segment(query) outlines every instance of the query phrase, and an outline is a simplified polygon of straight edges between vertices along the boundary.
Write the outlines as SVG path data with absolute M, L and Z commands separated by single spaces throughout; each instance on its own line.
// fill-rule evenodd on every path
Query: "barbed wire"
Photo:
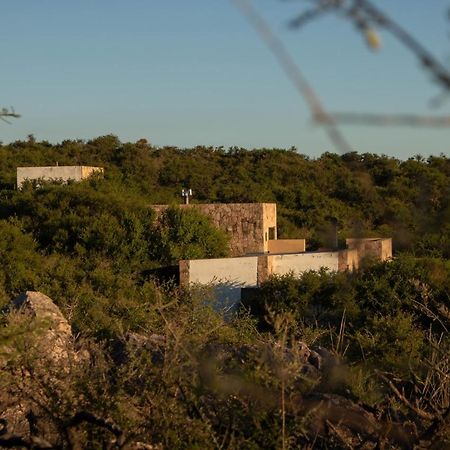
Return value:
M 352 150 L 351 146 L 337 124 L 375 126 L 450 127 L 450 116 L 437 117 L 430 115 L 365 113 L 353 112 L 343 112 L 331 113 L 326 110 L 317 93 L 306 79 L 299 66 L 294 60 L 281 40 L 275 35 L 270 26 L 253 6 L 250 0 L 232 0 L 253 27 L 274 56 L 285 73 L 305 100 L 314 122 L 324 127 L 327 134 L 333 144 L 339 152 L 344 153 Z M 289 27 L 297 29 L 326 14 L 332 13 L 343 16 L 352 22 L 357 29 L 362 32 L 369 47 L 376 50 L 382 44 L 375 27 L 381 27 L 386 29 L 416 56 L 423 67 L 431 74 L 433 78 L 444 90 L 443 94 L 432 100 L 432 104 L 437 107 L 450 95 L 450 72 L 439 60 L 408 32 L 395 21 L 375 6 L 368 0 L 307 0 L 315 5 L 293 18 L 289 23 Z
M 339 152 L 344 153 L 352 151 L 352 147 L 338 127 L 332 115 L 328 113 L 315 90 L 307 80 L 283 43 L 273 32 L 270 26 L 253 6 L 249 0 L 231 0 L 246 18 L 272 53 L 287 76 L 304 99 L 310 111 L 313 121 L 323 126 L 330 140 Z
M 20 118 L 21 116 L 22 115 L 18 114 L 13 110 L 15 109 L 11 107 L 10 109 L 5 108 L 1 108 L 0 111 L 0 119 L 5 122 L 9 124 L 12 123 L 8 121 L 7 118 Z
M 441 128 L 450 127 L 450 116 L 443 116 L 439 117 L 435 116 L 422 116 L 405 113 L 403 114 L 383 114 L 359 112 L 336 112 L 330 114 L 336 123 L 354 125 L 392 126 L 430 127 Z
M 369 46 L 374 49 L 380 46 L 380 39 L 376 31 L 376 27 L 382 28 L 386 30 L 392 35 L 404 46 L 415 55 L 424 69 L 430 73 L 435 81 L 446 91 L 450 91 L 450 71 L 427 49 L 410 33 L 397 22 L 372 3 L 370 0 L 308 0 L 316 4 L 313 8 L 304 11 L 289 22 L 291 28 L 299 28 L 327 13 L 333 13 L 342 16 L 350 21 L 364 36 Z

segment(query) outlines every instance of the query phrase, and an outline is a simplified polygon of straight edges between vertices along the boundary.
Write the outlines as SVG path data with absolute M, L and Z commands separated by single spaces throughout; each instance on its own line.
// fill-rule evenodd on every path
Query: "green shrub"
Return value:
M 209 218 L 203 215 L 194 209 L 183 209 L 172 207 L 166 210 L 162 215 L 159 225 L 155 228 L 153 239 L 153 257 L 166 265 L 175 264 L 180 260 L 185 259 L 217 258 L 228 256 L 228 240 L 226 234 L 214 227 Z

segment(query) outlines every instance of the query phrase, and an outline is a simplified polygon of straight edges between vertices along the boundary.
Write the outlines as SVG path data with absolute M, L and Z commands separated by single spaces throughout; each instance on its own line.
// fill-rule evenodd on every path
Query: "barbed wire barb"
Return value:
M 11 124 L 11 122 L 6 119 L 7 117 L 10 118 L 20 118 L 21 116 L 22 115 L 18 114 L 15 112 L 13 107 L 12 107 L 9 109 L 8 109 L 4 107 L 0 109 L 0 119 L 5 122 L 9 124 Z

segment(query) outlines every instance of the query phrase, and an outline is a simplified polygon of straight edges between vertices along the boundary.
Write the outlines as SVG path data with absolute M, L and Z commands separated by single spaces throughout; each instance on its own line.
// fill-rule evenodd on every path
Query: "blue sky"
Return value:
M 172 145 L 187 147 L 196 145 L 297 148 L 301 152 L 315 157 L 333 148 L 322 129 L 311 124 L 306 106 L 262 42 L 229 0 L 15 0 L 2 6 L 0 52 L 3 65 L 0 106 L 12 106 L 24 116 L 10 125 L 0 123 L 0 139 L 5 142 L 26 138 L 31 132 L 37 138 L 57 142 L 67 138 L 89 138 L 112 133 L 129 142 L 144 137 L 157 146 Z M 377 53 L 369 51 L 362 39 L 348 23 L 331 16 L 315 22 L 300 31 L 290 31 L 286 23 L 302 6 L 302 1 L 252 0 L 285 43 L 328 109 L 340 111 L 401 112 L 429 114 L 428 101 L 441 91 L 420 68 L 412 55 L 386 34 L 382 32 L 383 48 Z M 347 126 L 342 129 L 355 150 L 389 154 L 403 159 L 416 154 L 450 154 L 450 129 L 378 128 Z M 374 0 L 416 36 L 442 60 L 450 60 L 450 22 L 446 21 L 450 0 Z M 450 115 L 450 100 L 436 113 Z

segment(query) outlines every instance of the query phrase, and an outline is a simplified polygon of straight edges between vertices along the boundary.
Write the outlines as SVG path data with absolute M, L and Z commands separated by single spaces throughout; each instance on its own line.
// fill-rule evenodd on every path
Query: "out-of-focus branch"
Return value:
M 450 91 L 450 71 L 427 49 L 410 33 L 388 15 L 381 10 L 369 0 L 313 0 L 316 6 L 303 12 L 290 21 L 290 26 L 294 28 L 298 28 L 302 26 L 325 13 L 333 12 L 346 18 L 352 22 L 356 28 L 364 34 L 369 46 L 376 49 L 379 45 L 379 39 L 373 27 L 380 27 L 385 29 L 390 33 L 402 44 L 415 55 L 426 71 L 430 73 L 436 82 L 446 91 Z
M 319 99 L 316 93 L 303 75 L 299 67 L 290 55 L 283 43 L 272 31 L 269 25 L 252 5 L 249 0 L 232 0 L 233 2 L 248 20 L 263 41 L 272 53 L 285 73 L 292 82 L 307 104 L 311 113 L 313 120 L 324 127 L 330 139 L 338 151 L 345 153 L 351 151 L 351 147 L 337 126 L 332 116 L 328 113 Z
M 18 118 L 22 117 L 13 110 L 15 109 L 11 107 L 10 109 L 4 108 L 3 107 L 0 111 L 0 119 L 7 123 L 11 123 L 5 118 Z
M 376 7 L 368 0 L 354 0 L 355 6 L 361 8 L 366 14 L 369 19 L 376 24 L 388 30 L 393 35 L 418 58 L 423 67 L 432 74 L 434 78 L 445 90 L 450 91 L 450 73 L 445 66 L 438 61 L 431 52 L 426 49 L 422 44 L 396 22 Z
M 345 112 L 330 113 L 336 123 L 355 125 L 391 126 L 432 127 L 441 128 L 450 127 L 450 116 L 437 117 L 431 116 L 421 116 L 410 114 L 385 114 L 367 113 Z
M 307 10 L 303 12 L 299 15 L 290 21 L 289 25 L 293 28 L 298 28 L 302 26 L 328 12 L 330 12 L 334 2 L 329 0 L 325 1 L 317 1 L 318 5 L 315 7 Z
M 73 429 L 84 423 L 86 423 L 100 427 L 105 429 L 112 433 L 115 437 L 115 444 L 117 448 L 122 448 L 125 441 L 124 434 L 121 428 L 116 425 L 111 419 L 101 417 L 87 411 L 78 412 L 67 422 L 66 427 L 68 434 L 69 438 L 72 442 L 72 447 L 76 447 L 75 440 L 76 442 L 76 434 Z
M 418 407 L 410 402 L 403 393 L 401 393 L 391 380 L 382 372 L 376 369 L 375 373 L 385 382 L 401 403 L 422 419 L 429 421 L 433 421 L 436 419 L 436 415 L 423 410 Z

